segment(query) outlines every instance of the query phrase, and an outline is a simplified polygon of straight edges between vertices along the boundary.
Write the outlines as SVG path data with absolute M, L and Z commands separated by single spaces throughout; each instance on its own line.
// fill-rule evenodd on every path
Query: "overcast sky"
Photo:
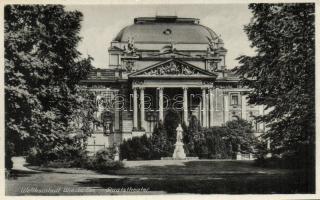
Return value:
M 246 35 L 243 30 L 243 26 L 249 23 L 252 15 L 246 4 L 218 4 L 196 5 L 161 5 L 69 5 L 65 7 L 69 10 L 77 10 L 82 12 L 84 16 L 82 24 L 81 35 L 83 39 L 78 48 L 80 52 L 86 55 L 88 54 L 94 58 L 93 64 L 95 67 L 104 68 L 108 67 L 108 54 L 107 50 L 112 40 L 122 28 L 133 23 L 134 17 L 153 17 L 157 15 L 176 15 L 179 17 L 186 17 L 199 18 L 201 24 L 210 28 L 223 38 L 227 50 L 226 63 L 228 68 L 232 68 L 239 63 L 234 59 L 241 55 L 250 55 L 254 54 Z

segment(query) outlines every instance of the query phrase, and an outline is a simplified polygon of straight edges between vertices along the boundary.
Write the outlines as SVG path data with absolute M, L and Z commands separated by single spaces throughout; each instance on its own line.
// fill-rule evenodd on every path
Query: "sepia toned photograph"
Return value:
M 53 196 L 132 195 L 214 195 L 233 195 L 316 194 L 316 88 L 315 35 L 316 2 L 284 3 L 270 3 L 160 4 L 66 4 L 12 4 L 8 2 L 3 5 L 4 65 L 4 169 L 5 196 Z

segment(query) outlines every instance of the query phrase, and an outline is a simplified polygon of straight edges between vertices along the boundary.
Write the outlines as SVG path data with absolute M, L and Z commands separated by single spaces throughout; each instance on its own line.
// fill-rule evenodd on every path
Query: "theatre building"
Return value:
M 253 121 L 254 116 L 263 114 L 263 106 L 247 105 L 246 96 L 249 90 L 240 86 L 238 77 L 226 68 L 226 62 L 227 50 L 224 46 L 223 38 L 208 27 L 201 25 L 199 19 L 191 18 L 179 18 L 175 16 L 158 16 L 156 17 L 143 17 L 135 18 L 133 24 L 125 27 L 115 36 L 108 49 L 109 63 L 105 69 L 95 68 L 82 83 L 88 89 L 95 92 L 98 110 L 95 114 L 96 120 L 93 125 L 95 134 L 88 141 L 88 149 L 93 151 L 119 143 L 124 140 L 145 134 L 151 135 L 154 127 L 159 121 L 165 121 L 168 115 L 173 115 L 180 119 L 182 123 L 188 124 L 191 116 L 196 116 L 204 127 L 220 126 L 231 120 L 242 118 L 252 122 L 256 133 L 264 132 L 264 124 L 258 124 Z

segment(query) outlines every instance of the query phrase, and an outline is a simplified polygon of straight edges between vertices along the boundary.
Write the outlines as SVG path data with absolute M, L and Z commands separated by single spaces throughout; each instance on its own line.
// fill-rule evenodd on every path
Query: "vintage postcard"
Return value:
M 196 195 L 212 199 L 219 197 L 232 198 L 317 199 L 316 179 L 316 26 L 319 2 L 309 1 L 256 2 L 252 1 L 202 2 L 190 1 L 169 3 L 140 1 L 134 2 L 96 1 L 37 1 L 33 2 L 3 1 L 2 6 L 3 62 L 3 127 L 2 131 L 3 147 L 3 196 L 8 199 L 18 196 L 29 198 L 53 195 L 57 198 L 81 196 L 144 198 L 190 197 Z

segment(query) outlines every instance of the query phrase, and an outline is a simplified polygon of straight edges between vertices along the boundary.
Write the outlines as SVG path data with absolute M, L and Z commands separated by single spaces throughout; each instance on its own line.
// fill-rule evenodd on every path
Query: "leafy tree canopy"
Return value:
M 44 144 L 50 144 L 54 145 L 62 141 L 66 134 L 66 131 L 74 111 L 78 109 L 82 104 L 84 99 L 79 97 L 79 81 L 85 77 L 92 67 L 91 64 L 91 56 L 85 59 L 81 58 L 81 54 L 76 49 L 78 43 L 81 39 L 79 35 L 82 14 L 77 11 L 65 11 L 63 6 L 57 5 L 6 5 L 5 10 L 5 91 L 6 143 L 14 143 L 16 148 L 23 146 L 44 146 Z M 18 145 L 18 141 L 23 141 L 23 145 Z
M 315 123 L 315 25 L 314 4 L 305 3 L 301 4 L 250 4 L 249 7 L 253 14 L 251 21 L 244 29 L 247 34 L 252 46 L 256 51 L 256 56 L 239 56 L 240 66 L 234 70 L 241 76 L 244 85 L 254 89 L 249 95 L 249 103 L 261 105 L 266 105 L 266 109 L 270 108 L 270 112 L 259 118 L 258 121 L 263 121 L 269 124 L 269 130 L 265 137 L 270 137 L 274 145 L 285 147 L 286 150 L 294 150 L 297 144 L 307 143 L 309 144 L 314 142 Z

